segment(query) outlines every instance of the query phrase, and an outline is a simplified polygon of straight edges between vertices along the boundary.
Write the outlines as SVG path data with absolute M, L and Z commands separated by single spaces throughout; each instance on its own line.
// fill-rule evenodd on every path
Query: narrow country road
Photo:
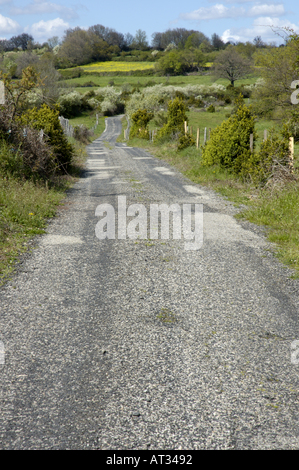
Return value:
M 192 183 L 164 162 L 139 149 L 116 143 L 121 127 L 120 117 L 108 118 L 106 131 L 87 148 L 89 155 L 85 173 L 69 193 L 57 217 L 50 222 L 46 234 L 36 238 L 36 248 L 22 260 L 15 277 L 0 290 L 0 340 L 5 353 L 0 369 L 0 449 L 188 449 L 299 449 L 299 357 L 294 348 L 299 338 L 299 281 L 290 278 L 291 272 L 280 264 L 267 249 L 268 245 L 260 229 L 246 222 L 239 222 L 232 216 L 238 211 L 233 205 L 213 192 Z M 117 212 L 119 196 L 126 196 L 126 205 L 141 204 L 148 209 L 150 204 L 203 204 L 203 246 L 198 251 L 186 250 L 183 239 L 98 239 L 94 229 L 101 218 L 94 213 L 100 204 L 110 204 Z

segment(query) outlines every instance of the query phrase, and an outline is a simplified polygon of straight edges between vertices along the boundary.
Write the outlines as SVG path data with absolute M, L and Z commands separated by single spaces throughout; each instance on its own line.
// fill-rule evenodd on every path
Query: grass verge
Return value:
M 58 206 L 61 205 L 65 196 L 65 192 L 76 180 L 79 175 L 86 158 L 85 149 L 85 145 L 72 141 L 76 151 L 70 174 L 59 178 L 49 187 L 47 183 L 34 183 L 31 181 L 22 180 L 0 174 L 0 287 L 8 280 L 15 270 L 16 263 L 19 259 L 21 254 L 26 252 L 31 247 L 30 240 L 36 235 L 44 233 L 48 219 L 54 217 Z

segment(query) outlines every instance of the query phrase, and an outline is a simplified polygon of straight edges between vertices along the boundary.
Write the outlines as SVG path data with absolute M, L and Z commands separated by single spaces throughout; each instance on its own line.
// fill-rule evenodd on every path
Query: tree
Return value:
M 26 33 L 24 33 L 22 34 L 17 36 L 13 36 L 10 40 L 11 44 L 12 44 L 13 48 L 21 48 L 22 50 L 26 50 L 31 42 L 32 45 L 34 38 L 30 35 Z
M 225 44 L 223 40 L 222 40 L 220 36 L 215 33 L 212 35 L 211 42 L 211 43 L 214 49 L 216 50 L 220 50 L 225 48 Z
M 17 68 L 15 74 L 19 79 L 22 75 L 22 71 L 26 68 L 30 66 L 34 66 L 39 60 L 39 57 L 35 54 L 29 51 L 25 51 L 24 53 L 18 54 L 17 58 L 16 59 Z
M 262 48 L 266 47 L 266 43 L 263 42 L 261 36 L 256 36 L 253 41 L 254 45 L 258 48 Z
M 184 45 L 185 49 L 196 48 L 198 48 L 200 45 L 202 43 L 206 40 L 208 39 L 203 33 L 199 32 L 194 32 L 188 37 Z
M 234 46 L 228 46 L 225 50 L 220 53 L 215 60 L 212 68 L 212 72 L 215 77 L 220 78 L 228 79 L 233 87 L 235 82 L 235 81 L 246 77 L 252 73 L 251 64 L 250 60 L 247 59 L 237 53 Z
M 149 45 L 148 44 L 146 32 L 141 30 L 142 29 L 138 29 L 136 32 L 133 43 L 132 42 L 131 47 L 136 49 L 139 50 L 144 50 L 148 49 Z
M 99 24 L 89 27 L 88 31 L 95 34 L 100 38 L 106 42 L 109 46 L 118 46 L 121 50 L 124 48 L 125 44 L 125 37 L 122 33 L 118 33 L 115 29 L 109 28 Z
M 165 55 L 159 59 L 160 60 L 156 63 L 156 67 L 158 71 L 162 71 L 166 75 L 168 74 L 173 75 L 179 75 L 183 73 L 188 67 L 188 66 L 184 52 L 173 49 Z
M 65 31 L 65 37 L 63 43 L 58 52 L 57 57 L 68 65 L 82 65 L 90 62 L 92 57 L 92 47 L 90 43 L 90 37 L 87 31 L 83 30 L 79 28 L 72 29 Z
M 188 39 L 192 35 L 194 35 L 193 39 L 191 39 L 192 42 L 191 47 L 199 47 L 195 44 L 193 42 L 200 44 L 204 41 L 208 39 L 204 34 L 198 31 L 192 30 L 188 30 L 184 28 L 177 28 L 175 29 L 169 29 L 163 33 L 157 32 L 153 33 L 152 38 L 152 48 L 161 50 L 164 49 L 170 44 L 174 44 L 177 47 L 184 48 Z
M 76 29 L 67 31 L 62 45 L 58 51 L 57 56 L 61 66 L 76 65 L 78 66 L 86 64 L 94 60 L 106 60 L 110 59 L 113 53 L 118 53 L 120 49 L 117 45 L 110 45 L 98 34 L 92 31 L 93 30 L 86 31 L 79 28 L 74 28 Z
M 44 54 L 36 64 L 35 67 L 39 75 L 41 82 L 40 88 L 43 102 L 53 107 L 53 106 L 57 101 L 60 91 L 59 80 L 61 76 L 55 68 L 54 64 L 55 60 L 55 56 L 50 52 Z
M 254 56 L 256 66 L 258 66 L 262 81 L 253 93 L 254 105 L 256 114 L 272 117 L 281 118 L 285 121 L 289 117 L 295 109 L 291 102 L 291 94 L 294 90 L 291 87 L 292 82 L 298 79 L 299 51 L 299 39 L 288 42 L 284 48 L 259 49 Z
M 130 33 L 126 33 L 124 37 L 124 45 L 123 49 L 126 50 L 130 49 L 132 44 L 134 40 L 134 36 Z
M 256 47 L 255 45 L 248 41 L 245 43 L 240 42 L 236 44 L 235 49 L 239 54 L 243 56 L 249 58 L 247 59 L 252 59 L 253 57 L 253 55 L 256 51 Z
M 152 34 L 152 48 L 156 50 L 163 50 L 162 42 L 162 38 L 163 34 L 164 33 L 156 32 Z
M 60 41 L 58 36 L 54 36 L 50 38 L 47 41 L 48 46 L 52 51 L 56 46 L 60 45 Z

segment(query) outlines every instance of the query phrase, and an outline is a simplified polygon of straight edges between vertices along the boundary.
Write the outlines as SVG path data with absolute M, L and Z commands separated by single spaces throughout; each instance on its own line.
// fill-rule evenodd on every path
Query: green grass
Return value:
M 56 207 L 62 199 L 64 195 L 62 188 L 48 189 L 44 184 L 37 185 L 30 181 L 22 181 L 0 175 L 0 285 L 6 280 L 8 275 L 13 271 L 15 262 L 21 253 L 27 250 L 27 241 L 35 235 L 43 233 L 47 219 L 54 216 Z
M 69 85 L 78 85 L 77 90 L 82 93 L 95 87 L 82 87 L 83 84 L 91 81 L 95 83 L 97 87 L 106 87 L 113 80 L 115 87 L 121 87 L 123 84 L 128 83 L 133 87 L 144 87 L 147 83 L 168 85 L 177 86 L 196 85 L 194 84 L 206 85 L 210 85 L 214 83 L 221 84 L 225 86 L 229 84 L 229 80 L 221 79 L 216 80 L 210 75 L 194 75 L 162 77 L 156 76 L 107 76 L 99 76 L 91 74 L 87 76 L 83 76 L 76 78 L 65 80 L 63 81 Z M 251 84 L 255 83 L 258 77 L 254 76 L 244 80 L 237 81 L 236 86 L 243 84 Z
M 78 143 L 73 139 L 69 139 L 75 148 L 75 155 L 69 175 L 58 177 L 52 183 L 27 181 L 11 177 L 0 173 L 0 285 L 4 284 L 13 272 L 21 254 L 27 251 L 30 246 L 28 241 L 36 235 L 44 233 L 48 219 L 54 216 L 57 210 L 57 206 L 61 204 L 65 196 L 65 192 L 76 180 L 79 175 L 86 158 L 85 145 Z
M 267 227 L 268 239 L 279 247 L 277 254 L 281 261 L 290 266 L 295 267 L 298 273 L 297 277 L 299 277 L 299 184 L 295 183 L 286 186 L 280 190 L 273 193 L 266 191 L 262 192 L 257 200 L 252 203 L 250 208 L 240 216 L 252 222 Z
M 75 126 L 83 124 L 85 126 L 89 129 L 91 129 L 96 123 L 96 118 L 95 113 L 85 112 L 80 115 L 80 116 L 73 118 L 69 119 L 70 124 L 74 127 Z M 105 117 L 99 117 L 99 123 L 94 131 L 94 136 L 93 134 L 92 140 L 96 139 L 97 138 L 102 134 L 105 129 Z

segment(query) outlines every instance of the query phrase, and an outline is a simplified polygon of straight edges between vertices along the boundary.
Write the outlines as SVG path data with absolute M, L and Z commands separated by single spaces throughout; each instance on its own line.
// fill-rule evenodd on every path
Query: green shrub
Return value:
M 34 108 L 29 110 L 21 116 L 20 121 L 23 125 L 39 130 L 43 130 L 46 136 L 47 141 L 51 148 L 56 161 L 57 166 L 62 170 L 66 171 L 72 160 L 74 150 L 72 146 L 68 141 L 59 122 L 59 109 L 54 110 L 45 104 L 40 109 Z
M 73 137 L 80 142 L 84 144 L 86 144 L 90 143 L 90 139 L 92 135 L 92 131 L 87 128 L 87 127 L 83 125 L 79 125 L 74 127 L 74 132 Z
M 72 92 L 62 95 L 58 98 L 58 103 L 60 107 L 60 111 L 63 116 L 68 119 L 77 116 L 82 110 L 82 97 L 80 93 L 76 91 L 72 91 Z
M 236 173 L 240 172 L 244 163 L 251 157 L 250 144 L 250 134 L 253 134 L 255 142 L 256 134 L 254 127 L 254 117 L 250 109 L 242 103 L 235 113 L 226 120 L 219 126 L 211 132 L 210 140 L 202 148 L 202 163 L 206 166 L 217 164 Z
M 204 106 L 204 102 L 199 98 L 197 98 L 193 95 L 192 97 L 191 95 L 187 101 L 187 104 L 190 106 L 195 106 L 199 108 Z
M 188 147 L 193 146 L 197 143 L 196 142 L 194 138 L 191 134 L 180 134 L 178 141 L 178 145 L 177 149 L 180 150 L 182 150 Z
M 133 124 L 130 130 L 130 138 L 136 136 L 147 139 L 149 138 L 148 128 L 148 124 L 150 120 L 154 117 L 153 113 L 149 112 L 145 109 L 141 110 L 139 110 L 132 114 L 131 118 L 133 122 Z
M 211 104 L 206 110 L 208 112 L 214 113 L 216 111 L 214 105 Z
M 170 136 L 177 133 L 184 133 L 184 122 L 189 120 L 188 119 L 186 114 L 187 108 L 183 100 L 177 97 L 173 100 L 168 102 L 167 119 L 167 123 L 158 131 L 157 138 L 162 138 L 166 136 Z
M 254 183 L 265 184 L 271 177 L 275 178 L 279 174 L 283 176 L 289 168 L 290 159 L 289 140 L 291 134 L 285 125 L 281 133 L 274 129 L 274 128 L 270 130 L 267 140 L 262 142 L 259 152 L 251 154 L 249 158 L 240 165 L 240 172 L 244 178 L 250 178 Z
M 25 129 L 20 120 L 11 120 L 6 106 L 0 107 L 0 171 L 4 176 L 11 175 L 24 179 L 40 179 L 38 178 L 49 179 L 55 171 L 57 165 L 53 153 L 49 145 L 41 138 L 38 130 L 29 127 Z
M 84 87 L 97 87 L 97 84 L 92 81 L 87 81 L 89 82 L 85 82 L 81 85 L 79 86 Z

